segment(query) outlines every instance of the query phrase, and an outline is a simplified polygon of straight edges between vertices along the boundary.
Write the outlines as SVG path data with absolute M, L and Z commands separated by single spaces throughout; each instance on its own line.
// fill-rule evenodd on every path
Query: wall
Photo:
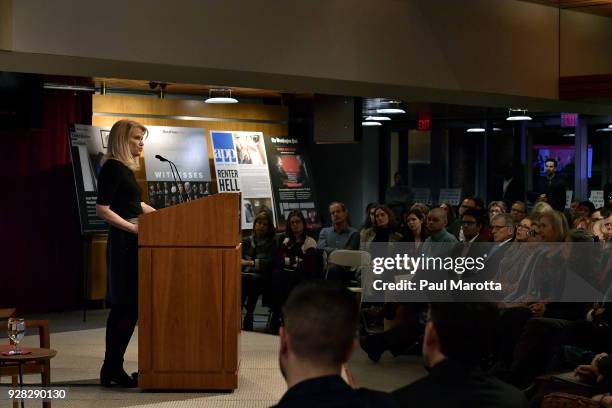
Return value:
M 330 218 L 327 210 L 330 203 L 334 201 L 342 201 L 347 205 L 353 226 L 358 228 L 364 219 L 366 204 L 379 201 L 379 141 L 380 135 L 378 129 L 364 129 L 362 141 L 358 143 L 346 144 L 311 144 L 310 149 L 311 160 L 315 165 L 313 166 L 319 206 L 325 225 L 330 225 Z
M 12 2 L 14 20 L 11 50 L 31 56 L 37 53 L 111 60 L 89 65 L 79 58 L 64 62 L 74 75 L 80 65 L 101 75 L 122 77 L 126 72 L 121 65 L 109 61 L 129 61 L 168 65 L 166 71 L 171 73 L 174 67 L 195 67 L 217 69 L 225 72 L 220 78 L 239 81 L 243 72 L 280 75 L 263 87 L 290 90 L 301 86 L 283 75 L 351 81 L 361 84 L 385 84 L 553 98 L 557 97 L 558 49 L 558 18 L 556 9 L 526 2 L 506 0 L 438 0 L 382 0 L 375 2 L 347 0 L 314 0 L 306 2 L 275 0 L 245 2 L 240 0 L 214 1 L 179 0 L 166 2 L 108 0 L 97 5 L 77 0 L 21 0 Z M 34 64 L 33 60 L 24 60 L 23 65 Z M 188 82 L 183 78 L 175 78 L 174 82 Z M 337 92 L 346 95 L 358 95 L 350 92 Z
M 612 18 L 565 10 L 561 14 L 561 51 L 560 55 L 561 67 L 561 76 L 577 76 L 607 74 L 612 74 Z

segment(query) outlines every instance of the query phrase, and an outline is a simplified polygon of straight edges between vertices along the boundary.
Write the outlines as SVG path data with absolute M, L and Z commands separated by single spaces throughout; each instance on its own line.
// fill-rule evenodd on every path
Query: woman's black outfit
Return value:
M 101 383 L 106 386 L 112 381 L 125 386 L 134 386 L 135 382 L 123 372 L 123 358 L 136 324 L 138 315 L 138 235 L 110 226 L 108 235 L 107 252 L 107 300 L 111 308 L 106 327 L 106 347 L 104 364 L 101 373 Z M 136 218 L 143 213 L 141 202 L 141 191 L 137 183 L 133 172 L 124 164 L 116 160 L 111 159 L 106 161 L 101 170 L 98 180 L 98 191 L 97 204 L 102 205 L 109 205 L 110 209 L 124 219 L 128 220 Z
M 255 261 L 255 266 L 242 267 L 242 304 L 246 309 L 246 313 L 243 324 L 243 330 L 253 330 L 253 318 L 254 312 L 259 296 L 263 294 L 263 301 L 264 307 L 269 296 L 270 286 L 270 277 L 273 269 L 274 259 L 277 249 L 277 242 L 275 237 L 271 237 L 267 239 L 257 240 L 254 235 L 250 236 L 242 241 L 242 259 Z

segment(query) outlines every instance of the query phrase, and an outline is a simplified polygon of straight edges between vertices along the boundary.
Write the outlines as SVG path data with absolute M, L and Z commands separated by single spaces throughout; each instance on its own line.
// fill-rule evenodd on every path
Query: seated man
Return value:
M 495 326 L 497 309 L 493 303 L 431 303 L 423 344 L 423 353 L 425 364 L 429 371 L 427 376 L 393 392 L 392 395 L 401 406 L 410 407 L 460 407 L 473 408 L 486 407 L 527 407 L 527 400 L 519 390 L 483 372 L 479 366 L 484 353 L 493 346 L 491 334 Z
M 331 215 L 332 226 L 323 228 L 320 233 L 317 247 L 325 251 L 328 256 L 336 249 L 358 250 L 360 242 L 359 232 L 354 228 L 350 226 L 349 214 L 344 203 L 338 202 L 332 202 L 329 207 L 330 217 Z M 332 264 L 328 268 L 327 279 L 347 283 L 354 277 L 354 273 L 351 269 Z
M 358 322 L 358 307 L 354 296 L 346 289 L 327 282 L 313 282 L 300 285 L 293 290 L 283 308 L 284 324 L 280 330 L 280 341 L 279 360 L 280 368 L 289 388 L 276 407 L 375 407 L 380 408 L 397 406 L 387 393 L 364 389 L 352 389 L 340 376 L 342 365 L 348 361 L 356 347 L 355 338 Z

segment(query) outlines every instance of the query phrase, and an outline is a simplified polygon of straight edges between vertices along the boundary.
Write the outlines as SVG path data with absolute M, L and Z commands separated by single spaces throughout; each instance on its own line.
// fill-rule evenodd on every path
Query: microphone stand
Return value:
M 180 176 L 180 172 L 178 170 L 177 166 L 172 161 L 168 160 L 170 164 L 175 166 L 174 167 L 180 183 L 183 188 L 183 192 L 185 193 L 185 197 L 183 197 L 183 193 L 181 193 L 180 187 L 179 190 L 179 195 L 181 196 L 181 200 L 185 202 L 190 201 L 190 199 L 185 190 L 184 182 L 182 180 Z
M 190 201 L 189 196 L 185 199 L 176 178 L 178 176 L 179 179 L 184 191 L 184 184 L 180 176 L 180 172 L 179 172 L 177 167 L 172 161 L 165 158 L 159 155 L 154 155 L 156 156 L 154 157 L 163 162 L 167 162 L 169 163 L 172 174 L 177 191 L 179 195 L 179 200 L 182 204 L 182 202 Z M 175 173 L 175 169 L 176 171 L 176 176 Z

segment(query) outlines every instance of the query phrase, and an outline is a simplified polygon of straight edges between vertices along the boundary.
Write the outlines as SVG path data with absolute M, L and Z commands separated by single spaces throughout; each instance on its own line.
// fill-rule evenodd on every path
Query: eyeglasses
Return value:
M 517 227 L 517 229 L 521 229 L 530 230 L 531 228 L 527 226 L 521 225 L 519 224 Z
M 510 227 L 509 225 L 491 225 L 490 228 L 491 230 L 495 230 L 503 228 Z
M 477 223 L 474 221 L 462 221 L 462 224 L 465 225 L 474 225 Z

